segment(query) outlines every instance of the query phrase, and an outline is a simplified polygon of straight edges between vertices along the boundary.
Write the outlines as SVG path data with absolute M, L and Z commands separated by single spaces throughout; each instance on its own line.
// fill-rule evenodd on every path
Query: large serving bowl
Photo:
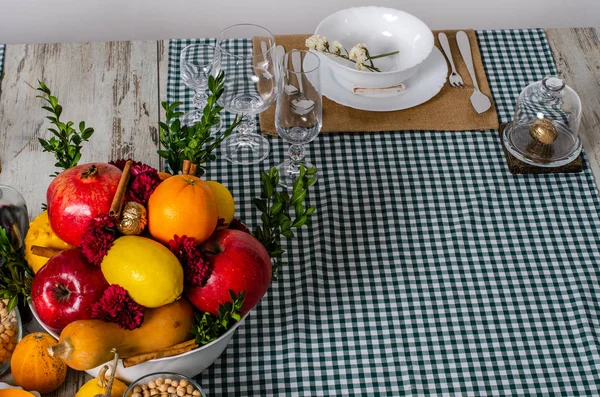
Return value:
M 232 337 L 235 331 L 243 322 L 249 313 L 246 313 L 237 324 L 236 324 L 218 339 L 208 344 L 196 349 L 176 356 L 157 359 L 148 361 L 128 368 L 123 368 L 121 359 L 117 368 L 116 377 L 123 381 L 130 383 L 151 373 L 164 372 L 171 372 L 178 373 L 191 378 L 199 374 L 215 362 L 225 349 Z M 34 307 L 30 302 L 30 307 L 35 318 L 46 332 L 59 339 L 59 335 L 55 332 L 49 329 L 39 318 Z M 86 371 L 91 376 L 96 377 L 102 365 Z
M 382 72 L 360 71 L 355 69 L 355 64 L 342 58 L 332 55 L 320 53 L 321 58 L 327 64 L 336 80 L 345 87 L 351 90 L 355 87 L 372 88 L 383 88 L 398 85 L 413 76 L 418 70 L 420 65 L 432 52 L 434 44 L 433 34 L 426 24 L 414 16 L 406 12 L 389 8 L 369 6 L 344 9 L 333 14 L 324 19 L 316 28 L 315 34 L 326 37 L 330 43 L 335 40 L 339 41 L 348 51 L 358 43 L 365 43 L 371 56 L 398 51 L 398 54 L 374 60 L 375 66 L 379 68 Z

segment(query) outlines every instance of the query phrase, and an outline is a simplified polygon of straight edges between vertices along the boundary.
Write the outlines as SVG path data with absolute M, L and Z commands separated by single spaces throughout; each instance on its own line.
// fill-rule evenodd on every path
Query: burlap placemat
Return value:
M 470 103 L 470 97 L 473 91 L 473 86 L 467 69 L 461 57 L 455 39 L 457 30 L 446 30 L 457 71 L 462 76 L 467 88 L 453 88 L 447 82 L 438 95 L 425 103 L 413 108 L 389 112 L 374 112 L 359 110 L 343 106 L 323 97 L 323 123 L 322 132 L 369 132 L 407 130 L 426 130 L 455 131 L 497 129 L 499 125 L 496 110 L 492 101 L 492 108 L 482 114 L 477 114 Z M 473 30 L 465 30 L 469 38 L 473 55 L 473 60 L 480 89 L 483 93 L 492 98 L 486 75 L 484 70 L 476 35 Z M 276 36 L 276 43 L 285 47 L 286 51 L 293 49 L 305 49 L 305 39 L 311 35 L 282 35 Z M 276 134 L 274 122 L 275 110 L 275 104 L 259 115 L 261 131 L 270 134 Z M 435 44 L 441 50 L 437 37 L 438 32 L 434 30 Z

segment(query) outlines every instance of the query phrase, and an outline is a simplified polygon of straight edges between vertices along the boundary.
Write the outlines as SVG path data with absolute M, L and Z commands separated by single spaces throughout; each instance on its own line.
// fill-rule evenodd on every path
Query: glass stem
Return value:
M 245 115 L 244 114 L 243 119 L 237 128 L 242 138 L 246 137 L 254 132 L 256 127 L 256 124 L 254 115 Z
M 206 105 L 208 96 L 205 89 L 201 89 L 196 91 L 194 96 L 192 100 L 192 104 L 199 110 L 202 111 Z
M 295 166 L 295 168 L 299 168 L 300 164 L 304 158 L 305 156 L 305 146 L 301 144 L 291 144 L 288 150 L 288 154 Z

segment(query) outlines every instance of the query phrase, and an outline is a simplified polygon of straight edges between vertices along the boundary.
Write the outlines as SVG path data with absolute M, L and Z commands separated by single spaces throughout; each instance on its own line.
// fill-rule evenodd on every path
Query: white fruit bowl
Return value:
M 235 331 L 244 321 L 250 312 L 248 312 L 241 318 L 240 322 L 236 324 L 218 339 L 208 344 L 196 349 L 176 356 L 157 359 L 148 361 L 128 368 L 123 368 L 121 359 L 117 368 L 116 377 L 125 382 L 130 383 L 151 373 L 164 372 L 175 372 L 191 378 L 199 374 L 215 362 L 225 349 L 232 337 Z M 42 328 L 58 340 L 60 336 L 55 332 L 50 330 L 39 318 L 34 307 L 31 303 L 29 305 L 35 318 Z M 96 377 L 102 365 L 86 371 L 91 376 Z
M 390 8 L 369 6 L 345 9 L 337 12 L 324 19 L 316 28 L 315 34 L 326 37 L 330 43 L 335 40 L 339 41 L 348 51 L 358 43 L 365 43 L 371 56 L 397 51 L 398 54 L 372 60 L 382 72 L 360 71 L 355 69 L 355 64 L 342 58 L 330 54 L 319 53 L 321 59 L 327 64 L 336 80 L 343 86 L 350 89 L 355 87 L 372 88 L 384 88 L 398 85 L 413 76 L 418 70 L 422 62 L 426 60 L 433 50 L 434 42 L 433 34 L 426 24 L 416 17 L 406 12 Z

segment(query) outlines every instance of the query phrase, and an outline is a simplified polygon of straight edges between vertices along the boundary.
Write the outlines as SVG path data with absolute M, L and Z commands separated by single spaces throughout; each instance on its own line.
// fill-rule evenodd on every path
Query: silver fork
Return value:
M 449 44 L 448 39 L 445 33 L 441 32 L 438 34 L 438 38 L 446 57 L 448 60 L 451 67 L 451 73 L 449 77 L 449 81 L 451 86 L 459 88 L 464 88 L 465 86 L 464 82 L 461 76 L 457 72 L 453 60 L 452 55 Z

